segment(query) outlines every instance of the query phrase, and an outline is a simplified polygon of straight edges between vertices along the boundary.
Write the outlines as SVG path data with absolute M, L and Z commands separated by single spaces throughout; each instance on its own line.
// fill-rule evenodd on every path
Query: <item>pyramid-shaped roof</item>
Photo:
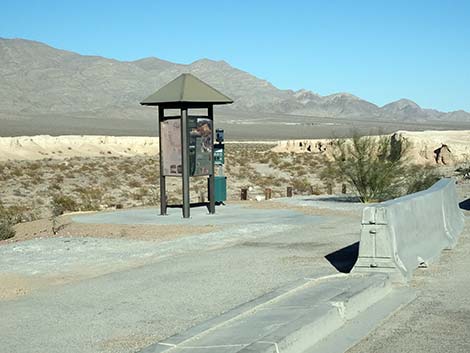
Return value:
M 218 91 L 193 75 L 188 73 L 184 73 L 164 86 L 141 102 L 142 105 L 163 105 L 194 104 L 228 104 L 233 103 L 233 100 Z

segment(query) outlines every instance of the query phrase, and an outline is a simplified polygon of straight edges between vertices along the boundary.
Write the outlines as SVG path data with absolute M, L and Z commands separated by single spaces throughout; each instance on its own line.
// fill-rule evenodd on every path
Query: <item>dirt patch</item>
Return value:
M 0 245 L 10 243 L 23 241 L 38 238 L 61 237 L 65 236 L 80 237 L 89 237 L 110 238 L 136 240 L 145 240 L 158 242 L 170 240 L 195 234 L 202 234 L 217 231 L 219 227 L 213 226 L 159 225 L 128 225 L 94 224 L 86 224 L 76 223 L 72 221 L 70 216 L 63 216 L 58 218 L 56 227 L 57 231 L 55 235 L 53 232 L 53 225 L 51 219 L 42 219 L 30 222 L 20 223 L 15 226 L 16 233 L 15 237 L 7 240 L 0 241 Z
M 51 285 L 55 285 L 68 282 L 65 278 L 49 278 L 39 277 L 23 276 L 16 274 L 0 273 L 0 283 L 2 284 L 0 287 L 0 301 L 11 300 L 28 294 L 35 290 L 46 287 Z

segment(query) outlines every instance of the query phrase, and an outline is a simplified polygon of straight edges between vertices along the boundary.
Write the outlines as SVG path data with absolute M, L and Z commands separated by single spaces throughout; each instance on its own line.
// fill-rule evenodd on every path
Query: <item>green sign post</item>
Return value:
M 224 146 L 223 144 L 217 144 L 215 145 L 214 146 L 214 161 L 215 165 L 225 165 Z

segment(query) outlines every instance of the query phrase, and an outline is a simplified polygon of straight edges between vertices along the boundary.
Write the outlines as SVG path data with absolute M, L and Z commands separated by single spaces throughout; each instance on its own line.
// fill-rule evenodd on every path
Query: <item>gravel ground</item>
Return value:
M 251 220 L 245 224 L 243 214 L 228 229 L 159 243 L 149 241 L 97 238 L 63 238 L 38 239 L 1 246 L 1 267 L 4 274 L 37 280 L 42 279 L 46 284 L 15 298 L 0 301 L 0 352 L 130 352 L 184 330 L 239 305 L 301 278 L 337 272 L 323 256 L 359 240 L 360 223 L 356 217 L 315 217 L 292 211 L 258 209 L 261 224 Z M 269 215 L 275 222 L 265 222 Z

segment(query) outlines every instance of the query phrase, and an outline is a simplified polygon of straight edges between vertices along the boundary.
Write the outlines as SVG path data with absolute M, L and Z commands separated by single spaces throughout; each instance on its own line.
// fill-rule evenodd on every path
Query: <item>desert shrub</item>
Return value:
M 149 191 L 148 205 L 155 206 L 160 204 L 160 198 L 159 189 L 156 187 L 151 187 L 150 186 Z
M 465 179 L 470 179 L 470 163 L 467 158 L 466 162 L 456 168 L 455 173 L 456 171 L 457 176 L 459 176 Z
M 322 191 L 318 185 L 316 185 L 312 187 L 311 190 L 312 195 L 321 195 L 322 193 Z
M 270 187 L 279 187 L 286 183 L 285 179 L 274 177 L 276 176 L 259 176 L 258 178 L 254 179 L 254 183 L 255 185 L 263 188 Z
M 132 192 L 131 195 L 134 200 L 139 201 L 143 204 L 145 199 L 149 194 L 149 190 L 148 189 L 144 187 L 140 187 L 136 192 Z
M 0 200 L 0 240 L 3 240 L 11 238 L 15 236 L 15 231 L 13 227 L 14 223 L 11 210 L 3 206 L 3 205 Z
M 52 184 L 49 185 L 49 190 L 53 191 L 57 191 L 61 190 L 62 186 L 61 187 L 61 183 L 57 183 L 54 181 L 53 180 Z
M 131 188 L 138 188 L 142 187 L 142 183 L 139 181 L 135 179 L 131 179 L 128 183 L 128 186 Z
M 7 207 L 3 205 L 0 200 L 0 217 L 2 220 L 6 220 L 13 225 L 26 221 L 31 221 L 37 219 L 37 213 L 32 210 L 31 208 L 26 205 L 12 205 Z
M 293 165 L 293 163 L 289 161 L 283 161 L 279 164 L 278 168 L 283 171 L 289 171 L 290 169 Z
M 51 204 L 53 216 L 58 216 L 63 214 L 66 212 L 73 212 L 78 210 L 78 205 L 76 201 L 70 197 L 65 195 L 60 194 L 56 194 L 55 196 L 54 194 L 52 201 L 52 206 Z
M 408 168 L 406 178 L 406 194 L 410 194 L 424 190 L 430 187 L 439 180 L 441 176 L 436 172 L 435 168 L 428 166 L 422 166 L 414 165 Z
M 399 144 L 392 144 L 387 136 L 373 137 L 356 135 L 349 141 L 342 139 L 332 141 L 331 148 L 331 160 L 326 160 L 327 166 L 321 176 L 324 180 L 329 173 L 329 177 L 333 180 L 339 180 L 347 182 L 357 193 L 362 202 L 368 202 L 381 201 L 395 197 L 399 195 L 403 186 L 403 176 L 406 175 L 406 164 L 405 155 L 408 145 L 405 141 Z
M 15 230 L 14 230 L 12 222 L 8 219 L 1 216 L 0 217 L 0 240 L 4 240 L 9 239 L 15 236 Z
M 12 176 L 17 177 L 19 177 L 23 175 L 23 169 L 22 171 L 21 167 L 12 167 L 10 172 Z
M 300 193 L 304 193 L 312 191 L 311 190 L 311 185 L 307 178 L 297 178 L 292 181 L 292 186 L 296 192 Z
M 89 188 L 82 188 L 79 192 L 80 201 L 79 208 L 84 211 L 94 211 L 99 210 L 101 205 L 104 194 L 103 188 L 98 187 L 93 187 Z
M 55 175 L 54 174 L 53 181 L 55 183 L 60 184 L 64 182 L 64 176 L 62 175 L 57 175 L 59 174 Z

